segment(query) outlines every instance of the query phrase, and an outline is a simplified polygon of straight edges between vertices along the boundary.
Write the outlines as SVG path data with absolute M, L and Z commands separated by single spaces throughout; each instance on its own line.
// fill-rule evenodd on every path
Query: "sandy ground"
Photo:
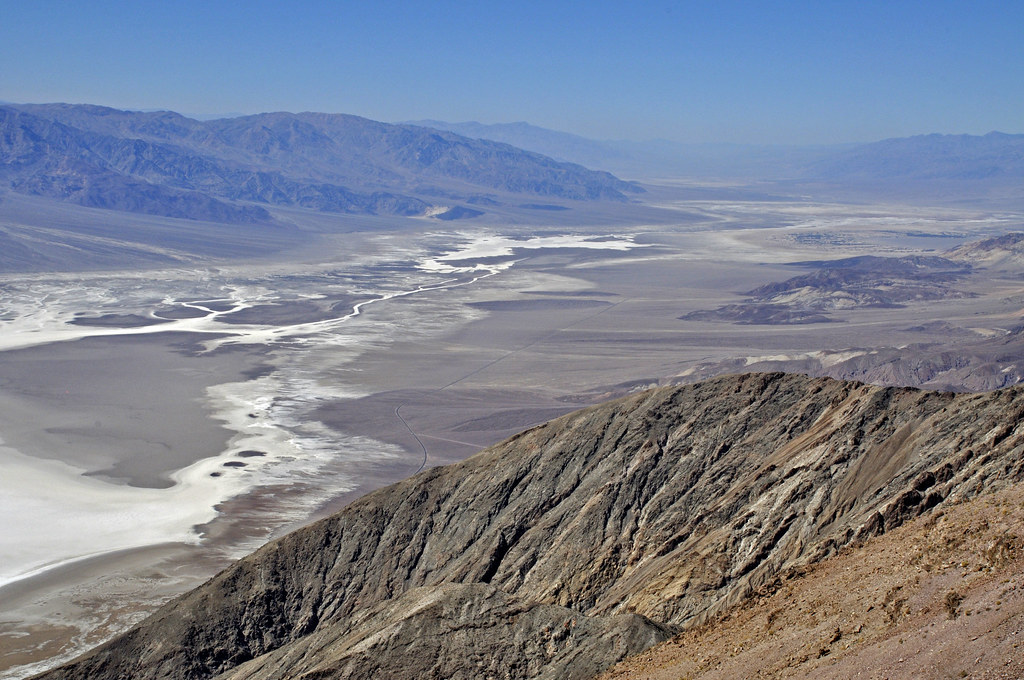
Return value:
M 107 554 L 54 569 L 38 577 L 13 584 L 2 589 L 3 606 L 0 610 L 0 652 L 10 677 L 24 677 L 48 667 L 50 658 L 66 656 L 70 650 L 86 648 L 100 643 L 132 622 L 140 620 L 158 606 L 181 591 L 203 580 L 219 564 L 210 561 L 207 553 L 194 547 L 177 544 L 156 546 Z

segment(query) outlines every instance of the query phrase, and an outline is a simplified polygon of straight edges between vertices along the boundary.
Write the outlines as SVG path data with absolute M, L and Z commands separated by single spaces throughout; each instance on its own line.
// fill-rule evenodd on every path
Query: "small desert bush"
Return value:
M 954 590 L 950 590 L 945 596 L 944 605 L 950 620 L 957 618 L 959 614 L 959 607 L 963 600 L 963 596 Z

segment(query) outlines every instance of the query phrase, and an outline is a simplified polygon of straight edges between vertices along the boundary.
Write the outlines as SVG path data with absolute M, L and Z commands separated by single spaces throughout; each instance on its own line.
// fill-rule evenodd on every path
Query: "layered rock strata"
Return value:
M 167 606 L 125 634 L 64 667 L 43 675 L 48 678 L 349 678 L 374 674 L 396 677 L 585 677 L 680 630 L 704 622 L 756 593 L 771 590 L 786 576 L 847 546 L 888 531 L 931 508 L 1004 487 L 1024 478 L 1024 390 L 1015 388 L 986 394 L 935 393 L 781 374 L 755 374 L 720 378 L 695 385 L 658 389 L 577 412 L 525 432 L 456 465 L 433 469 L 364 497 L 336 515 L 273 542 Z

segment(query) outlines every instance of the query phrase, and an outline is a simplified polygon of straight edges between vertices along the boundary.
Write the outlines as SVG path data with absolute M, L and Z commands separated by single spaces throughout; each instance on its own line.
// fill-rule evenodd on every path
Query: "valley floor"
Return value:
M 117 495 L 159 498 L 156 508 L 172 508 L 184 475 L 202 490 L 202 518 L 179 516 L 172 530 L 130 545 L 108 544 L 64 554 L 65 543 L 25 567 L 43 571 L 0 588 L 0 677 L 15 677 L 58 661 L 131 624 L 164 600 L 197 584 L 239 555 L 274 536 L 338 509 L 365 492 L 425 468 L 460 460 L 501 439 L 582 405 L 654 386 L 749 370 L 784 370 L 886 383 L 983 390 L 1016 383 L 1024 374 L 1019 335 L 1024 288 L 1019 270 L 978 271 L 951 285 L 967 295 L 916 299 L 901 306 L 835 307 L 820 324 L 748 324 L 679 318 L 745 301 L 750 290 L 809 271 L 791 264 L 861 255 L 936 255 L 960 244 L 1002 234 L 1022 223 L 1020 213 L 961 208 L 821 203 L 797 200 L 679 197 L 668 187 L 650 196 L 661 218 L 649 224 L 626 224 L 621 215 L 598 226 L 456 227 L 319 235 L 318 248 L 289 254 L 287 261 L 238 264 L 185 262 L 157 271 L 3 275 L 0 293 L 0 385 L 8 463 L 28 459 L 34 469 L 66 465 L 61 474 L 87 486 L 106 485 Z M 158 434 L 122 436 L 147 419 L 166 428 Z M 164 399 L 191 404 L 169 422 Z M 40 524 L 18 530 L 45 540 L 56 535 Z M 26 546 L 9 530 L 0 539 Z

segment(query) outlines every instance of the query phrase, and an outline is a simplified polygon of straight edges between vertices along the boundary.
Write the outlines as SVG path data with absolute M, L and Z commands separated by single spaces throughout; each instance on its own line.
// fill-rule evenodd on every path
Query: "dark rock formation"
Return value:
M 829 377 L 839 380 L 853 380 L 882 385 L 911 386 L 935 390 L 986 392 L 1024 383 L 1024 327 L 1012 328 L 1003 335 L 985 337 L 969 329 L 938 322 L 917 328 L 943 333 L 948 339 L 947 344 L 938 348 L 934 342 L 916 343 L 900 347 L 850 348 L 833 351 L 821 351 L 795 357 L 767 357 L 753 361 L 742 358 L 700 364 L 682 380 L 688 383 L 708 379 L 714 376 L 743 371 L 773 372 L 778 371 L 795 372 L 818 377 Z M 625 386 L 613 386 L 613 391 L 623 394 Z
M 814 271 L 782 281 L 767 284 L 745 293 L 749 298 L 741 303 L 727 305 L 714 310 L 699 310 L 680 317 L 684 320 L 705 321 L 730 321 L 741 324 L 788 324 L 819 323 L 832 321 L 827 312 L 855 308 L 895 308 L 922 301 L 969 297 L 973 294 L 954 289 L 951 284 L 970 273 L 970 265 L 935 256 L 914 256 L 896 257 L 860 256 L 831 261 L 797 262 L 792 266 L 815 267 Z
M 1024 478 L 1024 389 L 969 395 L 878 387 L 784 374 L 729 376 L 690 386 L 659 389 L 580 411 L 527 431 L 459 464 L 430 470 L 362 498 L 338 514 L 274 542 L 168 605 L 127 633 L 62 668 L 43 675 L 47 678 L 282 678 L 344 678 L 376 673 L 383 677 L 439 677 L 559 677 L 586 658 L 586 672 L 660 638 L 671 627 L 690 627 L 777 583 L 780 578 L 871 535 L 887 531 L 931 507 L 994 490 Z

